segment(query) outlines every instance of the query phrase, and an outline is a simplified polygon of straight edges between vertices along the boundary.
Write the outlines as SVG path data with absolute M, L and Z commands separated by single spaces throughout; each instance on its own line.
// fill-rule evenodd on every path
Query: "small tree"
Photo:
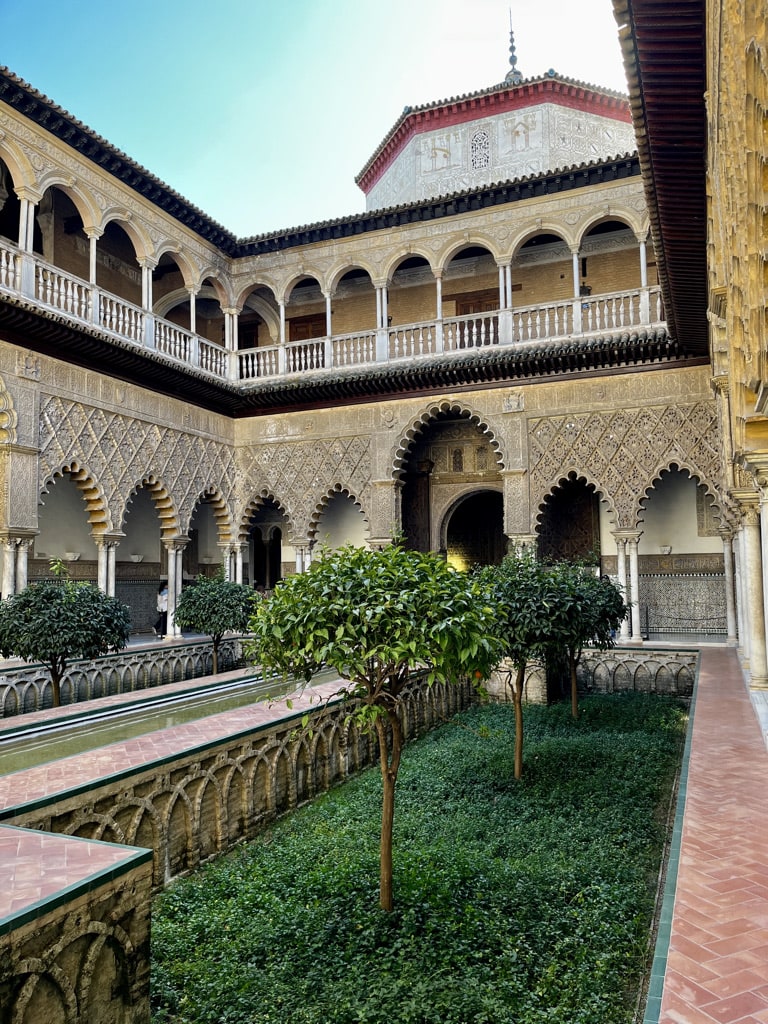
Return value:
M 505 675 L 505 682 L 512 692 L 515 718 L 514 774 L 516 779 L 521 778 L 523 771 L 523 755 L 524 729 L 522 704 L 526 669 L 530 660 L 543 653 L 550 638 L 551 616 L 550 610 L 556 598 L 547 568 L 529 552 L 518 552 L 505 557 L 501 565 L 481 567 L 477 572 L 478 579 L 487 590 L 494 609 L 495 621 L 494 629 L 502 644 L 503 656 L 510 666 Z
M 551 639 L 554 646 L 560 648 L 565 652 L 569 672 L 572 715 L 577 720 L 579 713 L 578 702 L 577 669 L 584 647 L 588 645 L 603 651 L 615 645 L 615 634 L 628 611 L 618 587 L 608 577 L 598 577 L 591 568 L 578 563 L 560 562 L 551 566 L 548 571 L 555 598 L 551 611 Z
M 214 675 L 218 673 L 218 654 L 221 641 L 226 632 L 246 632 L 256 595 L 249 586 L 226 581 L 222 568 L 215 577 L 199 576 L 194 584 L 183 589 L 176 606 L 174 618 L 177 625 L 210 636 L 212 643 L 212 670 Z
M 3 657 L 15 657 L 44 664 L 50 673 L 53 705 L 59 707 L 61 702 L 61 682 L 69 660 L 96 658 L 125 647 L 130 633 L 130 610 L 116 599 L 105 594 L 90 583 L 72 581 L 62 561 L 52 561 L 50 566 L 55 578 L 33 583 L 25 589 L 0 602 L 0 651 Z
M 341 548 L 312 563 L 309 571 L 281 580 L 271 597 L 257 608 L 251 622 L 254 639 L 248 650 L 265 668 L 307 682 L 323 667 L 332 667 L 347 684 L 339 692 L 346 698 L 355 698 L 350 714 L 363 731 L 375 731 L 378 741 L 383 790 L 380 847 L 380 905 L 387 912 L 393 909 L 392 874 L 392 843 L 396 785 L 404 739 L 401 718 L 402 695 L 416 672 L 430 685 L 437 681 L 452 682 L 468 676 L 479 686 L 499 659 L 499 647 L 491 635 L 492 618 L 478 581 L 453 570 L 440 558 L 390 545 L 381 551 L 350 547 Z

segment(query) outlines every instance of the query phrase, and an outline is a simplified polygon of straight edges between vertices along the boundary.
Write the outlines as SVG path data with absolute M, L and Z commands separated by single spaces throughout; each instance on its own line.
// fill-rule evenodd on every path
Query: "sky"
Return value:
M 487 88 L 502 81 L 509 68 L 510 14 L 519 69 L 525 78 L 539 76 L 551 68 L 564 76 L 626 93 L 627 88 L 610 0 L 385 0 L 130 0 L 0 0 L 0 62 L 240 238 L 362 213 L 366 200 L 354 180 L 407 106 L 416 106 Z

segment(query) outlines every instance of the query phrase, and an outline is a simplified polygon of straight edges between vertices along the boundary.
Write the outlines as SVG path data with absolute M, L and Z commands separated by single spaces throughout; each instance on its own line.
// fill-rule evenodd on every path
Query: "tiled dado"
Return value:
M 0 1020 L 20 1024 L 57 1020 L 70 1022 L 120 1020 L 122 1024 L 149 1024 L 149 911 L 151 891 L 261 830 L 264 824 L 373 760 L 376 744 L 345 721 L 347 713 L 328 701 L 338 685 L 330 682 L 293 697 L 291 709 L 282 701 L 255 704 L 0 777 L 0 876 L 4 879 L 0 901 Z M 446 718 L 471 701 L 472 687 L 434 686 L 427 693 L 414 687 L 407 704 L 404 726 L 408 738 Z M 83 707 L 43 712 L 44 718 L 81 714 Z M 311 733 L 301 729 L 300 719 L 307 712 L 314 716 Z M 98 702 L 109 705 L 130 699 L 123 695 Z

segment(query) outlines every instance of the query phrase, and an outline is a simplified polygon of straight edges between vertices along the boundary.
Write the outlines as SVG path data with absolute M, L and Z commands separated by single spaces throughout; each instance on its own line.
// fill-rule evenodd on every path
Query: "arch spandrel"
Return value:
M 531 419 L 528 424 L 532 509 L 536 509 L 545 496 L 563 476 L 565 466 L 589 480 L 616 513 L 616 529 L 636 529 L 641 499 L 659 471 L 671 462 L 688 467 L 711 488 L 719 467 L 720 430 L 715 401 L 700 401 L 685 405 L 651 405 L 579 412 Z M 532 513 L 531 529 L 535 527 L 535 517 Z

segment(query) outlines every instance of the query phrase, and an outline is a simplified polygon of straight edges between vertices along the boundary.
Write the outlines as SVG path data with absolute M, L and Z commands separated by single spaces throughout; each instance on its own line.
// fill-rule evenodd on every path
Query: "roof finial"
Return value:
M 521 83 L 523 79 L 521 72 L 517 68 L 517 61 L 515 44 L 514 39 L 514 34 L 512 26 L 512 14 L 509 8 L 510 28 L 510 40 L 509 51 L 510 55 L 509 59 L 510 69 L 505 77 L 505 81 L 513 85 L 517 85 Z

